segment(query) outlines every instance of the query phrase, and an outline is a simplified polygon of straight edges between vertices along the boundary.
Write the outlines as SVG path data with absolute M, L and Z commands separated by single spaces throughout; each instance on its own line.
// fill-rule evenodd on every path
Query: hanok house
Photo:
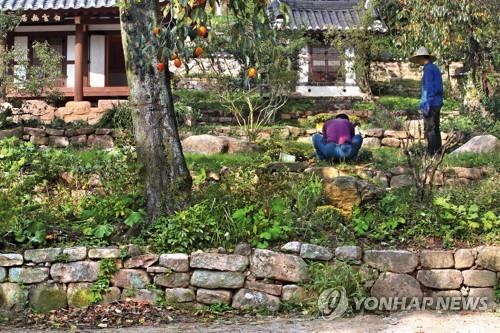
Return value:
M 127 83 L 120 31 L 119 11 L 114 0 L 0 0 L 0 10 L 6 12 L 15 12 L 21 15 L 21 24 L 7 37 L 7 45 L 27 50 L 28 55 L 32 63 L 37 61 L 33 57 L 31 46 L 35 41 L 47 41 L 49 45 L 63 56 L 62 68 L 63 78 L 58 84 L 58 88 L 67 99 L 77 101 L 90 101 L 95 102 L 101 99 L 114 99 L 126 97 L 128 93 Z M 68 115 L 74 111 L 82 113 L 82 117 L 69 117 L 74 120 L 79 119 L 86 120 L 84 113 L 91 113 L 90 103 L 73 103 L 77 110 L 61 110 Z M 92 108 L 94 112 L 102 112 L 105 107 L 110 105 L 109 101 L 100 104 L 101 109 Z
M 286 3 L 289 8 L 289 21 L 286 29 L 303 29 L 313 42 L 309 42 L 299 55 L 299 78 L 296 88 L 296 94 L 301 96 L 316 97 L 335 97 L 339 96 L 354 97 L 363 95 L 356 83 L 352 61 L 343 62 L 340 51 L 351 58 L 356 50 L 337 50 L 325 44 L 324 39 L 324 32 L 329 29 L 344 30 L 360 28 L 362 18 L 368 5 L 368 1 L 352 0 L 272 0 L 271 7 L 276 16 L 276 24 L 280 25 L 283 20 L 278 11 L 279 3 Z

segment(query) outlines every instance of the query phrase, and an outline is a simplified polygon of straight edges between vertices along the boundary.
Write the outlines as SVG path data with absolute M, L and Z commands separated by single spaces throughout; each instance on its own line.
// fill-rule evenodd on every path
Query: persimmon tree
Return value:
M 133 114 L 134 132 L 138 156 L 143 165 L 142 169 L 145 188 L 146 206 L 149 222 L 164 214 L 170 214 L 186 207 L 190 200 L 191 187 L 192 181 L 184 157 L 178 131 L 174 108 L 172 89 L 172 74 L 168 69 L 170 64 L 179 67 L 188 63 L 189 59 L 202 56 L 205 45 L 211 41 L 212 37 L 207 28 L 215 16 L 217 0 L 172 0 L 163 5 L 157 0 L 124 0 L 120 5 L 120 17 L 126 69 L 131 101 L 134 110 Z M 237 20 L 240 15 L 247 10 L 249 1 L 254 4 L 253 17 L 258 30 L 263 32 L 271 28 L 267 12 L 268 0 L 232 0 L 227 3 L 228 13 Z M 242 30 L 241 38 L 247 38 Z
M 491 86 L 493 78 L 491 74 L 497 72 L 500 64 L 498 37 L 499 16 L 500 4 L 497 0 L 438 0 L 432 1 L 410 0 L 399 0 L 394 23 L 399 36 L 399 40 L 406 54 L 409 55 L 422 45 L 428 47 L 444 65 L 454 60 L 463 61 L 466 68 L 469 72 L 471 80 L 488 96 L 492 95 L 495 89 Z

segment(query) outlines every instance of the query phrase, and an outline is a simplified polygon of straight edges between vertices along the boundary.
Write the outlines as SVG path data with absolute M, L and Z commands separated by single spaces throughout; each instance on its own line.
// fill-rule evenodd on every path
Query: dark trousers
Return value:
M 424 117 L 424 129 L 425 135 L 427 142 L 427 153 L 432 156 L 439 152 L 441 148 L 442 143 L 441 143 L 440 120 L 440 114 L 441 106 L 437 107 L 430 107 L 430 113 L 429 117 Z

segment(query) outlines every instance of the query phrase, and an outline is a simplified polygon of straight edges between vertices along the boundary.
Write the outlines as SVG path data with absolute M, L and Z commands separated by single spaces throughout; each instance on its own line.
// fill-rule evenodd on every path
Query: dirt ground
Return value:
M 117 332 L 124 333 L 175 333 L 179 332 L 194 333 L 294 333 L 312 332 L 317 333 L 331 333 L 335 332 L 350 333 L 464 333 L 500 333 L 500 313 L 484 312 L 480 313 L 466 312 L 453 313 L 449 312 L 443 313 L 428 311 L 419 312 L 405 312 L 395 313 L 388 316 L 376 315 L 359 315 L 353 318 L 344 318 L 332 320 L 327 320 L 319 318 L 311 319 L 286 319 L 266 317 L 262 319 L 250 318 L 232 318 L 230 322 L 219 321 L 211 323 L 175 323 L 152 327 L 139 326 L 117 329 L 105 329 L 79 330 L 71 332 L 103 333 L 113 333 Z M 65 332 L 54 330 L 9 329 L 5 326 L 1 331 L 7 333 L 22 333 Z

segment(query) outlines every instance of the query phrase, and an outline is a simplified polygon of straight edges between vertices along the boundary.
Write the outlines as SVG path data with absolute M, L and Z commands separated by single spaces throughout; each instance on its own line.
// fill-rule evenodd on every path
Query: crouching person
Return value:
M 318 158 L 322 160 L 344 161 L 354 159 L 357 155 L 361 147 L 363 139 L 360 135 L 355 135 L 355 128 L 354 124 L 350 122 L 349 117 L 345 114 L 339 114 L 333 119 L 326 121 L 323 126 L 322 135 L 318 133 L 313 135 L 312 139 Z

